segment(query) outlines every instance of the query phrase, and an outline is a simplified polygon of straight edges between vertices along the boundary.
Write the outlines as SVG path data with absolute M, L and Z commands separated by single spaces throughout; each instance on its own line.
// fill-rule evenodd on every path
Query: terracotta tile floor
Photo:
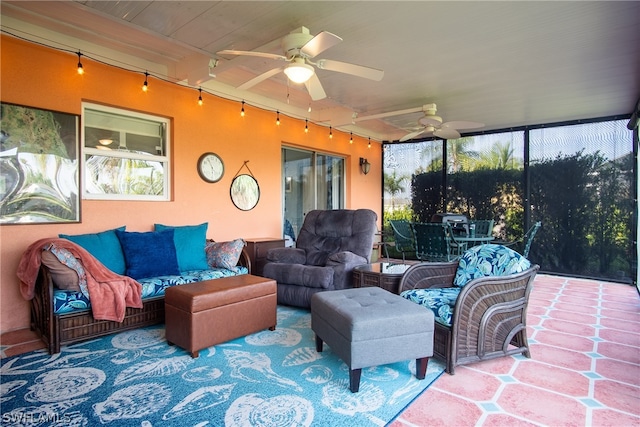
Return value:
M 640 299 L 636 288 L 627 285 L 545 275 L 538 275 L 535 280 L 527 316 L 529 340 L 533 359 L 516 356 L 457 367 L 455 375 L 443 374 L 426 392 L 421 395 L 392 423 L 390 427 L 420 426 L 640 426 Z
M 457 367 L 455 376 L 444 374 L 424 393 L 413 402 L 390 426 L 394 427 L 433 426 L 640 426 L 640 300 L 636 288 L 627 285 L 545 275 L 537 275 L 530 299 L 528 314 L 528 333 L 533 359 L 516 356 Z M 3 334 L 0 338 L 2 357 L 11 356 L 44 347 L 28 329 Z

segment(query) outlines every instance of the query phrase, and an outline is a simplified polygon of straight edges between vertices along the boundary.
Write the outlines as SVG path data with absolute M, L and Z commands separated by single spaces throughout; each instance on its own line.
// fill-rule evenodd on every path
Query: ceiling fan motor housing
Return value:
M 421 125 L 428 127 L 437 127 L 442 124 L 443 120 L 441 117 L 436 115 L 437 107 L 435 103 L 427 104 L 423 106 L 424 117 L 423 117 L 418 120 Z
M 285 55 L 287 59 L 292 60 L 293 58 L 301 56 L 301 52 L 300 51 L 303 46 L 312 39 L 315 37 L 310 34 L 308 29 L 305 27 L 300 27 L 282 38 L 281 46 Z

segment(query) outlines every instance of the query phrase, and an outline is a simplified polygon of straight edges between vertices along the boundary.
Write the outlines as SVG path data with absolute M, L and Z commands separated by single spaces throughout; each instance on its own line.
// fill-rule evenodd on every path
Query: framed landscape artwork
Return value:
M 52 111 L 5 103 L 0 103 L 0 224 L 53 223 L 80 222 L 79 183 L 79 116 L 71 114 Z

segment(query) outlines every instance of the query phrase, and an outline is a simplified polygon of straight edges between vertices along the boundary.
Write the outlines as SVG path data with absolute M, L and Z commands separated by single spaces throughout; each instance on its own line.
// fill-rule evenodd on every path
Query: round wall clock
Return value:
M 214 183 L 220 180 L 224 174 L 224 164 L 221 158 L 215 153 L 208 152 L 201 155 L 197 164 L 197 169 L 200 176 L 203 180 L 210 183 Z

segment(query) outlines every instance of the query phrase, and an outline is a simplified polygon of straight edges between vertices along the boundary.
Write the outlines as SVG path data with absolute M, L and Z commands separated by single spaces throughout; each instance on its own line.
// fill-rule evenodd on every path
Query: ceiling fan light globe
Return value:
M 307 82 L 314 74 L 314 68 L 308 64 L 298 63 L 292 63 L 285 68 L 284 72 L 291 81 L 299 84 Z

